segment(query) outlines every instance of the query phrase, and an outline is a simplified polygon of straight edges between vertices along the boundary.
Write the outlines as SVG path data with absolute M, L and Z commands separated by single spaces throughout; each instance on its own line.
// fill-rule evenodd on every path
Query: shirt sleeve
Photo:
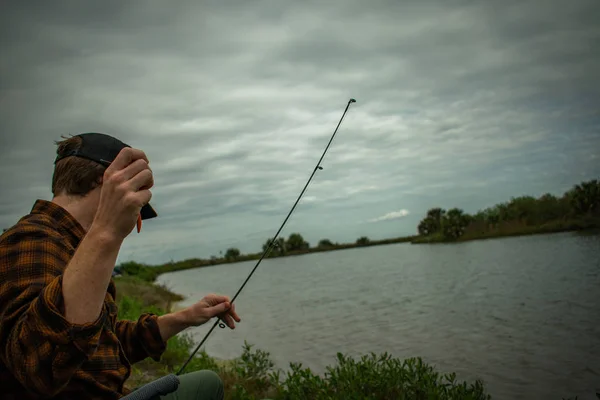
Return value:
M 102 329 L 108 314 L 105 306 L 95 322 L 80 325 L 70 323 L 65 319 L 62 292 L 62 273 L 68 262 L 70 255 L 61 238 L 53 236 L 53 232 L 44 232 L 42 228 L 25 227 L 7 235 L 0 244 L 0 352 L 0 359 L 22 385 L 31 392 L 43 398 L 51 397 L 59 392 L 65 387 L 84 361 L 96 351 Z
M 156 315 L 149 313 L 145 313 L 140 316 L 137 321 L 120 320 L 116 322 L 116 334 L 129 361 L 133 364 L 149 357 L 158 362 L 167 345 L 163 340 L 159 329 Z

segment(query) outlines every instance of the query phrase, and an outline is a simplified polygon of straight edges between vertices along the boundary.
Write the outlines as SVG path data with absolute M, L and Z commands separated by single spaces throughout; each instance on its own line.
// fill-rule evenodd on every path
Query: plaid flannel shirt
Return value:
M 81 225 L 66 210 L 52 202 L 37 199 L 30 213 L 3 234 L 0 239 L 0 398 L 25 400 L 42 398 L 86 400 L 91 399 L 117 399 L 131 392 L 124 384 L 130 374 L 132 364 L 149 357 L 158 361 L 166 346 L 159 332 L 156 315 L 144 314 L 136 321 L 117 321 L 116 292 L 114 282 L 110 281 L 101 313 L 94 322 L 82 325 L 71 324 L 65 319 L 62 292 L 62 274 L 85 232 Z

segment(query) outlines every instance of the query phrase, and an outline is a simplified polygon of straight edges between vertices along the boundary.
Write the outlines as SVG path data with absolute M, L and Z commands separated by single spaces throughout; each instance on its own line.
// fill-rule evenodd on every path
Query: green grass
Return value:
M 142 278 L 134 276 L 122 276 L 115 279 L 116 291 L 116 301 L 118 302 L 124 297 L 128 297 L 135 300 L 142 307 L 158 307 L 163 310 L 170 310 L 173 303 L 183 300 L 183 296 L 172 292 L 165 286 L 146 281 Z

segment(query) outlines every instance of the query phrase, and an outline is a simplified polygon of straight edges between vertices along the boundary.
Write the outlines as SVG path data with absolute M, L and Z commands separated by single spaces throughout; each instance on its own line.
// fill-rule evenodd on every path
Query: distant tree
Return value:
M 442 224 L 442 230 L 444 237 L 451 239 L 456 239 L 463 235 L 466 228 L 468 226 L 472 219 L 469 215 L 464 213 L 463 210 L 456 208 L 452 208 L 445 213 L 443 217 Z
M 538 200 L 532 196 L 521 196 L 517 197 L 513 197 L 507 204 L 509 220 L 518 220 L 530 225 L 538 223 L 540 218 Z
M 538 198 L 529 195 L 509 198 L 510 200 L 479 211 L 472 216 L 465 213 L 461 209 L 453 208 L 447 211 L 439 207 L 430 209 L 417 226 L 419 235 L 428 236 L 440 232 L 446 239 L 457 239 L 467 231 L 472 232 L 484 232 L 489 229 L 517 229 L 523 225 L 540 225 L 561 219 L 600 213 L 600 182 L 595 179 L 588 181 L 582 182 L 574 186 L 559 198 L 547 192 Z
M 549 193 L 547 193 L 539 197 L 541 198 L 537 199 L 537 215 L 538 219 L 537 223 L 541 223 L 553 220 L 559 218 L 568 214 L 568 207 L 565 207 L 565 203 L 555 196 Z
M 486 210 L 485 217 L 485 221 L 489 224 L 490 224 L 494 225 L 499 223 L 501 219 L 498 210 L 495 208 L 491 208 Z
M 227 248 L 225 255 L 225 259 L 230 261 L 235 260 L 240 256 L 240 252 L 239 249 L 231 247 L 233 248 Z
M 419 235 L 424 236 L 430 235 L 431 234 L 435 232 L 432 228 L 432 224 L 430 219 L 426 218 L 423 218 L 418 225 L 418 231 Z
M 419 235 L 425 236 L 433 234 L 440 231 L 441 227 L 442 219 L 445 213 L 444 209 L 438 207 L 428 210 L 426 217 L 419 222 L 418 229 Z
M 369 238 L 365 236 L 362 236 L 356 240 L 356 244 L 360 246 L 368 245 L 370 242 Z
M 597 212 L 600 208 L 600 184 L 598 180 L 594 179 L 594 180 L 583 182 L 574 186 L 569 192 L 570 202 L 572 208 L 575 214 L 583 214 Z
M 269 256 L 282 256 L 286 254 L 286 245 L 285 240 L 283 237 L 279 237 L 273 244 L 270 251 Z M 263 244 L 262 248 L 263 252 L 268 248 L 272 241 L 271 237 Z
M 334 244 L 328 239 L 321 239 L 318 243 L 318 248 L 329 248 L 334 247 Z
M 508 203 L 504 202 L 496 205 L 495 208 L 499 217 L 500 221 L 511 221 L 515 219 L 515 217 L 513 213 L 514 210 L 510 208 Z
M 310 246 L 309 243 L 305 241 L 301 234 L 297 233 L 292 233 L 288 238 L 286 245 L 286 250 L 289 251 L 307 250 Z
M 431 217 L 433 219 L 437 221 L 441 221 L 441 219 L 445 213 L 445 209 L 438 207 L 434 207 L 436 208 L 432 208 L 427 211 L 427 217 Z

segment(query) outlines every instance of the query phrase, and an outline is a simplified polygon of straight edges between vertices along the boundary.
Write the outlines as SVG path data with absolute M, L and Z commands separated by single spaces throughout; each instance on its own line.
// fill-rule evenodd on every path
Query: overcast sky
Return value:
M 317 175 L 282 233 L 301 232 L 312 245 L 325 237 L 344 243 L 365 235 L 375 239 L 412 234 L 427 208 L 459 206 L 470 213 L 518 195 L 560 194 L 576 183 L 600 176 L 600 51 L 599 4 L 597 0 L 483 1 L 270 1 L 104 1 L 100 2 L 52 1 L 3 2 L 1 7 L 0 156 L 0 225 L 8 227 L 29 211 L 36 198 L 49 199 L 56 139 L 63 135 L 92 131 L 108 133 L 147 152 L 156 178 L 152 202 L 160 216 L 126 239 L 120 258 L 152 263 L 215 255 L 232 245 L 244 252 L 259 251 L 263 242 L 275 233 L 311 173 L 350 98 L 355 99 Z

